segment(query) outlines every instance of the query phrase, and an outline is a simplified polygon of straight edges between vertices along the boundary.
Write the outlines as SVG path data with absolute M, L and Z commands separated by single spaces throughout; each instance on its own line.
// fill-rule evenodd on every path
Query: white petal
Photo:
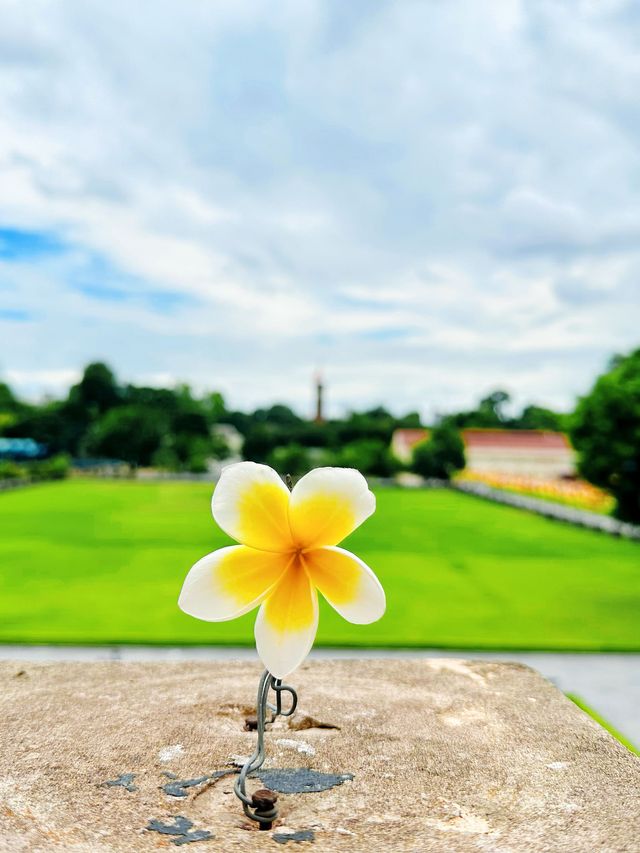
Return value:
M 274 587 L 286 571 L 290 559 L 285 555 L 260 551 L 241 546 L 230 546 L 206 555 L 191 568 L 184 582 L 179 599 L 179 606 L 187 614 L 206 621 L 226 621 L 237 617 L 256 607 Z
M 318 547 L 337 544 L 349 534 L 374 512 L 376 504 L 375 498 L 361 473 L 354 469 L 340 468 L 319 468 L 311 471 L 300 479 L 291 493 L 289 519 L 294 540 L 301 547 Z
M 214 519 L 223 530 L 239 542 L 253 548 L 275 552 L 291 550 L 291 537 L 288 519 L 289 491 L 277 473 L 268 466 L 251 462 L 240 462 L 224 468 L 212 498 L 212 511 Z
M 317 594 L 304 570 L 299 566 L 294 569 L 290 569 L 260 607 L 255 626 L 255 634 L 258 653 L 266 668 L 277 678 L 285 678 L 303 662 L 311 649 L 316 635 L 318 623 L 318 607 Z
M 312 581 L 326 599 L 343 618 L 350 622 L 358 624 L 367 624 L 378 620 L 385 613 L 386 603 L 384 590 L 374 572 L 359 558 L 347 550 L 336 547 L 324 547 L 305 552 L 303 557 L 305 567 Z

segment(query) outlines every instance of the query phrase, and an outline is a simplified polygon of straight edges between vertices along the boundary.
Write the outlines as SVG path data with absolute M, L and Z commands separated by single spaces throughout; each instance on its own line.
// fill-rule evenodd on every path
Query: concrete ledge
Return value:
M 299 691 L 301 711 L 292 722 L 278 721 L 267 736 L 268 768 L 311 768 L 326 774 L 353 774 L 353 779 L 320 793 L 280 794 L 281 819 L 272 832 L 260 832 L 245 820 L 231 791 L 233 776 L 210 776 L 253 748 L 255 735 L 243 730 L 245 716 L 252 711 L 259 670 L 249 663 L 186 663 L 0 664 L 0 851 L 143 851 L 172 848 L 178 838 L 146 829 L 153 820 L 166 827 L 181 815 L 193 824 L 186 832 L 209 831 L 214 837 L 195 841 L 193 850 L 278 850 L 277 844 L 323 851 L 478 851 L 629 852 L 640 849 L 640 762 L 536 673 L 522 665 L 437 659 L 420 661 L 328 661 L 307 663 L 290 679 Z M 184 798 L 171 797 L 162 786 L 189 780 L 203 780 L 183 789 Z M 340 728 L 319 728 L 318 722 Z

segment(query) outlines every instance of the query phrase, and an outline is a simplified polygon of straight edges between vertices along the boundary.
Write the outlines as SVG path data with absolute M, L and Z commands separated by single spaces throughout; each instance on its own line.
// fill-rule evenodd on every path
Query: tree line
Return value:
M 282 403 L 248 412 L 229 409 L 219 391 L 196 396 L 187 384 L 170 389 L 120 383 L 106 363 L 88 364 L 79 382 L 70 388 L 66 398 L 33 404 L 19 399 L 6 384 L 0 383 L 0 435 L 8 437 L 28 437 L 47 446 L 49 454 L 65 453 L 77 459 L 93 457 L 121 460 L 133 466 L 153 466 L 178 471 L 204 472 L 209 459 L 224 459 L 229 451 L 224 438 L 215 428 L 219 423 L 234 426 L 243 437 L 243 457 L 298 474 L 315 465 L 327 464 L 358 468 L 366 473 L 386 477 L 398 471 L 398 462 L 391 456 L 390 443 L 394 429 L 423 427 L 418 411 L 397 418 L 382 406 L 319 423 L 305 419 Z M 519 417 L 507 418 L 502 410 L 509 396 L 500 390 L 481 401 L 476 411 L 462 412 L 443 420 L 455 427 L 480 426 L 558 428 L 562 416 L 541 407 L 527 407 Z
M 423 426 L 418 411 L 397 417 L 381 406 L 318 423 L 304 419 L 286 405 L 279 403 L 249 412 L 230 409 L 219 391 L 196 396 L 186 384 L 168 390 L 119 382 L 108 365 L 98 362 L 87 365 L 79 382 L 71 387 L 65 398 L 34 404 L 20 399 L 6 383 L 0 383 L 0 437 L 29 437 L 47 446 L 49 456 L 64 454 L 77 459 L 102 458 L 121 460 L 133 467 L 152 466 L 173 471 L 205 472 L 210 459 L 226 459 L 230 452 L 219 424 L 233 425 L 243 438 L 243 457 L 297 475 L 322 464 L 354 467 L 371 476 L 392 477 L 402 466 L 390 451 L 391 436 L 396 428 L 419 428 Z M 628 520 L 640 520 L 640 349 L 627 356 L 616 356 L 588 394 L 579 400 L 574 412 L 566 415 L 538 405 L 527 405 L 517 414 L 508 414 L 510 399 L 506 392 L 498 389 L 481 400 L 476 408 L 442 416 L 431 429 L 430 437 L 417 448 L 411 468 L 420 474 L 447 479 L 464 465 L 464 449 L 459 431 L 465 428 L 543 429 L 567 431 L 578 452 L 580 474 L 591 482 L 610 491 L 617 499 L 617 515 Z

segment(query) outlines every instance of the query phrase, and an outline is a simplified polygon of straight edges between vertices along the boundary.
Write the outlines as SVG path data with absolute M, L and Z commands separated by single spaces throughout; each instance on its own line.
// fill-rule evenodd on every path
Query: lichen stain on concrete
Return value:
M 167 795 L 178 798 L 182 798 L 187 797 L 188 793 L 187 789 L 199 786 L 211 781 L 214 781 L 223 776 L 228 775 L 230 771 L 226 770 L 221 770 L 213 773 L 189 779 L 183 780 L 178 779 L 176 775 L 167 771 L 163 775 L 171 781 L 162 786 L 162 789 Z
M 138 790 L 137 787 L 133 783 L 136 774 L 130 773 L 122 773 L 120 776 L 113 780 L 108 780 L 100 784 L 101 787 L 121 787 L 130 792 L 134 792 Z
M 150 820 L 146 828 L 149 831 L 157 832 L 161 834 L 174 836 L 170 841 L 177 846 L 181 846 L 185 844 L 214 838 L 214 836 L 209 830 L 198 830 L 190 831 L 194 823 L 182 815 L 178 815 L 173 818 L 174 823 L 170 824 L 154 819 Z
M 340 775 L 323 773 L 305 768 L 284 768 L 258 771 L 257 776 L 266 787 L 277 792 L 286 794 L 301 793 L 315 793 L 328 790 L 354 778 L 353 774 L 345 773 Z
M 189 788 L 198 786 L 210 780 L 209 774 L 201 777 L 183 780 L 174 780 L 169 782 L 162 786 L 162 790 L 168 795 L 173 797 L 182 798 L 187 796 L 187 789 Z
M 315 834 L 313 830 L 301 830 L 291 833 L 274 833 L 271 838 L 278 843 L 283 844 L 290 842 L 302 842 L 306 841 L 313 842 L 315 839 Z

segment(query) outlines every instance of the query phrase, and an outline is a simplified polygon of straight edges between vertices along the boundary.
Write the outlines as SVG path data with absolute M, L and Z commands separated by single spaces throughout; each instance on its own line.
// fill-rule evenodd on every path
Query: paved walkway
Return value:
M 640 747 L 640 654 L 615 654 L 519 652 L 485 652 L 430 649 L 413 650 L 318 648 L 311 653 L 314 658 L 406 658 L 444 657 L 504 661 L 519 661 L 538 671 L 564 692 L 574 693 L 582 698 L 636 745 Z M 0 645 L 0 658 L 24 661 L 82 661 L 105 660 L 144 661 L 204 661 L 209 660 L 256 659 L 255 649 L 245 647 L 167 647 L 145 646 L 42 646 Z

